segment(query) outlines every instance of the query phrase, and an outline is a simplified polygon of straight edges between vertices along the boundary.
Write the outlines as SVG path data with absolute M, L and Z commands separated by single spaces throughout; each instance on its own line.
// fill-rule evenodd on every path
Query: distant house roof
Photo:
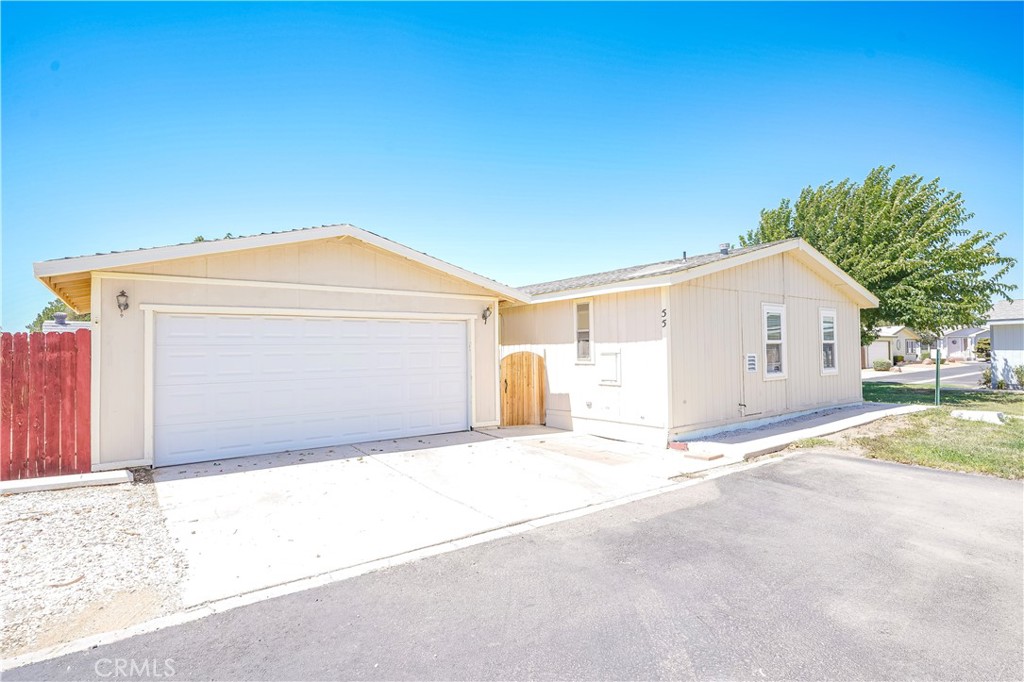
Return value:
M 907 335 L 916 339 L 920 338 L 917 333 L 903 325 L 892 325 L 888 326 L 883 326 L 877 329 L 877 333 L 879 337 L 896 337 L 902 330 L 906 330 Z
M 961 329 L 946 331 L 941 335 L 945 338 L 970 338 L 988 331 L 988 327 L 971 327 Z
M 48 320 L 43 322 L 41 329 L 42 332 L 73 332 L 79 329 L 91 329 L 91 321 L 71 321 L 59 322 L 52 320 Z
M 877 307 L 878 298 L 802 239 L 795 238 L 735 249 L 645 264 L 524 286 L 519 289 L 530 295 L 534 302 L 569 299 L 594 294 L 640 289 L 674 284 L 710 274 L 722 270 L 783 253 L 792 253 L 823 277 L 837 283 L 849 297 L 863 307 Z
M 993 305 L 987 316 L 989 323 L 1003 321 L 1019 321 L 1024 320 L 1024 299 L 1018 299 L 1010 301 L 1002 300 Z

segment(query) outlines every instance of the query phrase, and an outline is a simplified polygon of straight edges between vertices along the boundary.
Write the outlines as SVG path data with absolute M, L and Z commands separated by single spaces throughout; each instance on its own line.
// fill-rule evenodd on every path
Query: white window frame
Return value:
M 761 349 L 763 372 L 763 380 L 767 381 L 782 380 L 786 379 L 788 371 L 786 305 L 779 304 L 762 303 L 761 309 L 762 343 Z M 768 343 L 781 345 L 780 354 L 782 365 L 782 373 L 770 373 L 767 355 Z M 781 341 L 769 341 L 767 319 L 768 313 L 779 313 L 781 318 Z
M 594 328 L 595 324 L 593 299 L 590 298 L 586 299 L 578 299 L 573 301 L 572 311 L 573 317 L 573 337 L 574 353 L 576 357 L 576 364 L 587 365 L 594 365 L 596 360 L 594 337 Z M 579 354 L 579 332 L 581 331 L 578 325 L 579 319 L 579 306 L 587 304 L 589 313 L 589 328 L 585 330 L 589 335 L 589 357 L 581 358 Z
M 822 356 L 820 356 L 820 370 L 822 375 L 831 375 L 838 374 L 839 370 L 838 365 L 838 317 L 835 309 L 827 308 L 819 308 L 819 348 L 822 352 Z M 826 368 L 824 364 L 824 356 L 823 347 L 825 343 L 831 343 L 833 346 L 833 353 L 834 367 L 830 368 Z M 825 340 L 824 335 L 824 321 L 826 317 L 832 318 L 833 332 L 833 340 L 830 342 Z

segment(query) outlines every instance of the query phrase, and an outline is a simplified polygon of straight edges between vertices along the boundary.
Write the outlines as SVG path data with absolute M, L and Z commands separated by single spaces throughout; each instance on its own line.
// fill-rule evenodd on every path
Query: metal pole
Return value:
M 936 340 L 935 349 L 935 364 L 936 368 L 935 383 L 935 405 L 939 406 L 941 401 L 940 390 L 940 379 L 941 357 L 941 351 Z

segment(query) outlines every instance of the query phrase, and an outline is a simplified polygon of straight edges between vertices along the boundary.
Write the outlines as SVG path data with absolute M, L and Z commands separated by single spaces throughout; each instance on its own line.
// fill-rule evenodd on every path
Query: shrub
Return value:
M 992 371 L 990 368 L 982 371 L 981 377 L 979 381 L 979 386 L 991 386 L 992 378 Z
M 990 360 L 991 350 L 991 338 L 981 338 L 976 342 L 975 353 L 979 359 Z
M 880 360 L 873 361 L 873 369 L 876 371 L 889 371 L 892 367 L 892 362 L 885 360 Z
M 1024 387 L 1024 365 L 1018 365 L 1013 367 L 1012 371 L 1015 378 L 1016 384 L 1019 387 Z
M 899 364 L 903 363 L 905 360 L 905 356 L 901 355 L 894 355 L 893 358 L 893 362 L 898 365 Z
M 1006 381 L 1001 379 L 999 380 L 998 380 L 996 385 L 996 389 L 1001 390 L 1005 390 L 1007 387 Z

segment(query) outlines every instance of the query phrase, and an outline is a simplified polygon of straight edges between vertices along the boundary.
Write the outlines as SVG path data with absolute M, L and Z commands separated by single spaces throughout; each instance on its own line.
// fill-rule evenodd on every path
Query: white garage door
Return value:
M 465 430 L 468 426 L 467 324 L 459 321 L 372 320 L 260 316 L 160 314 L 155 319 L 154 382 L 154 465 L 161 466 L 372 440 Z
M 876 360 L 890 360 L 889 349 L 890 351 L 890 343 L 887 341 L 875 341 L 869 346 L 868 355 L 869 363 L 872 363 Z

